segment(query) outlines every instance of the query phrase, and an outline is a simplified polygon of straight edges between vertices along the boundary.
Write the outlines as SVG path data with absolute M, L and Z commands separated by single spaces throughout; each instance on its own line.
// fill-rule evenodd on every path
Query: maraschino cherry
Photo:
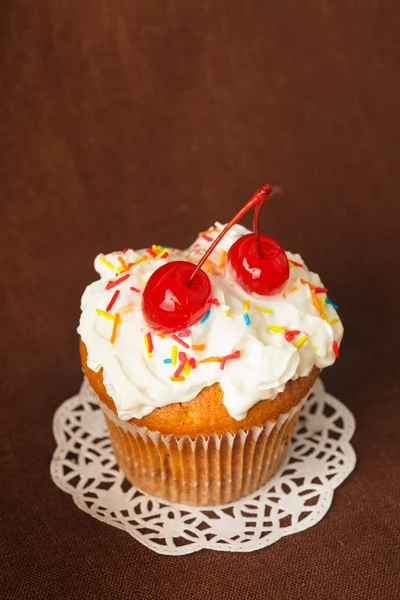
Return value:
M 263 185 L 224 228 L 207 250 L 197 265 L 184 261 L 175 261 L 163 265 L 152 274 L 145 287 L 142 300 L 142 311 L 147 324 L 156 330 L 166 333 L 173 333 L 191 326 L 205 316 L 210 306 L 212 295 L 212 287 L 209 277 L 201 268 L 221 239 L 251 208 L 255 207 L 254 218 L 254 233 L 243 236 L 234 243 L 228 253 L 228 263 L 235 276 L 238 283 L 245 291 L 262 295 L 273 295 L 282 290 L 289 276 L 289 268 L 286 256 L 282 248 L 274 239 L 264 235 L 260 236 L 258 227 L 259 213 L 262 203 L 271 196 L 272 189 L 270 185 Z

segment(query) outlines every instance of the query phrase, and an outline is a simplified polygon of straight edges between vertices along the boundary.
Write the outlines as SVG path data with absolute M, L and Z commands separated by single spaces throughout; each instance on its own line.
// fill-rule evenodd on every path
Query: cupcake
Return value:
M 156 246 L 134 251 L 129 248 L 95 258 L 95 269 L 101 277 L 85 289 L 81 304 L 82 312 L 78 329 L 83 370 L 103 410 L 116 460 L 128 480 L 137 488 L 168 500 L 191 505 L 210 505 L 230 502 L 254 491 L 271 477 L 283 459 L 302 407 L 322 369 L 333 364 L 338 355 L 344 327 L 318 275 L 308 270 L 300 255 L 284 251 L 277 241 L 257 231 L 260 206 L 271 194 L 271 186 L 262 186 L 228 225 L 217 224 L 200 234 L 187 250 Z M 254 208 L 254 233 L 236 223 L 250 208 Z

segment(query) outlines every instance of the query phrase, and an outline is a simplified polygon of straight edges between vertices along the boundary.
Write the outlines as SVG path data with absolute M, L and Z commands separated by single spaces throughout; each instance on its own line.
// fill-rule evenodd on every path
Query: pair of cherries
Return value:
M 289 277 L 289 266 L 285 252 L 275 239 L 259 232 L 259 215 L 262 204 L 271 196 L 272 190 L 271 185 L 263 185 L 252 197 L 230 222 L 225 227 L 211 245 L 197 265 L 184 261 L 177 261 L 166 263 L 155 271 L 149 279 L 144 290 L 142 302 L 142 309 L 145 320 L 151 328 L 166 333 L 173 333 L 186 328 L 201 320 L 209 310 L 212 299 L 212 287 L 209 277 L 201 268 L 204 263 L 217 245 L 234 224 L 238 222 L 245 213 L 254 208 L 253 228 L 254 232 L 240 237 L 231 247 L 226 258 L 227 266 L 233 274 L 239 286 L 248 293 L 253 293 L 262 296 L 269 296 L 277 294 L 283 289 Z

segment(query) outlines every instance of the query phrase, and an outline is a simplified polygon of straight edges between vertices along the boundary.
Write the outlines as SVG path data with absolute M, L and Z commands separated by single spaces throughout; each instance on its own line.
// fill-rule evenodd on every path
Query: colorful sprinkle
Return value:
M 281 332 L 285 331 L 285 328 L 281 326 L 272 325 L 267 328 L 270 331 L 277 332 Z
M 205 321 L 206 322 L 210 315 L 210 310 L 208 310 L 208 311 L 200 321 L 200 322 L 202 325 Z
M 178 349 L 176 345 L 173 345 L 172 347 L 171 354 L 172 366 L 175 366 L 177 361 Z
M 126 254 L 129 250 L 130 252 L 130 248 L 126 248 L 123 250 L 123 254 Z
M 214 241 L 213 240 L 213 238 L 209 236 L 204 233 L 203 233 L 201 237 L 207 241 L 210 242 Z
M 174 377 L 170 377 L 170 380 L 174 382 L 181 382 L 185 381 L 185 377 L 183 376 L 172 376 Z
M 248 311 L 250 308 L 250 302 L 249 300 L 245 300 L 243 303 L 243 309 L 244 311 Z
M 190 361 L 188 360 L 187 359 L 184 365 L 184 375 L 187 376 L 190 374 L 191 367 L 190 366 Z
M 221 269 L 224 267 L 226 259 L 227 252 L 224 249 L 221 253 L 221 257 L 220 261 L 219 266 Z
M 118 256 L 118 261 L 119 261 L 121 265 L 123 270 L 125 271 L 129 270 L 129 266 L 127 264 L 121 256 Z
M 331 305 L 336 311 L 340 309 L 339 308 L 338 305 L 334 304 L 327 296 L 326 299 L 326 303 Z
M 339 356 L 339 347 L 337 341 L 335 341 L 337 340 L 333 341 L 333 348 L 335 356 L 337 359 Z
M 146 250 L 150 256 L 154 258 L 155 256 L 156 258 L 156 252 L 151 248 L 146 248 Z
M 329 320 L 328 319 L 328 323 L 331 325 L 335 324 L 335 323 L 339 322 L 339 319 L 338 318 L 334 318 Z
M 256 309 L 260 311 L 261 312 L 271 314 L 273 314 L 273 311 L 270 309 L 265 308 L 260 306 L 256 306 Z
M 300 337 L 295 344 L 296 349 L 297 348 L 300 348 L 309 338 L 305 335 L 301 337 Z
M 130 286 L 130 290 L 135 292 L 140 293 L 140 290 L 137 288 L 132 286 L 131 288 Z
M 247 326 L 249 326 L 251 322 L 250 319 L 250 318 L 247 312 L 245 312 L 244 315 L 244 320 Z
M 197 367 L 197 363 L 195 358 L 193 357 L 192 356 L 189 360 L 189 362 L 191 369 L 195 369 Z
M 128 273 L 123 276 L 115 280 L 111 281 L 108 282 L 105 289 L 108 290 L 112 288 L 126 280 L 126 279 L 130 277 L 130 274 Z
M 221 306 L 220 305 L 220 303 L 218 299 L 217 298 L 213 298 L 212 303 L 213 304 L 217 307 Z
M 167 257 L 169 253 L 168 254 L 168 249 L 164 247 L 156 256 L 155 258 L 165 258 Z
M 198 362 L 200 363 L 217 362 L 221 362 L 223 359 L 221 357 L 213 356 L 214 357 L 209 357 L 201 360 L 201 361 Z
M 306 280 L 302 279 L 300 279 L 301 283 L 305 285 L 308 285 L 310 288 L 311 289 L 315 291 L 315 293 L 324 293 L 328 292 L 328 288 L 315 286 L 315 285 L 311 283 Z
M 132 263 L 129 263 L 130 266 L 135 266 L 145 261 L 147 261 L 151 259 L 147 256 L 142 256 L 140 259 Z
M 114 321 L 116 317 L 116 315 L 112 315 L 100 309 L 96 308 L 96 312 L 97 314 L 106 318 L 112 321 Z
M 227 317 L 229 316 L 229 310 L 231 309 L 225 309 L 224 312 Z
M 110 339 L 111 344 L 114 344 L 116 337 L 118 325 L 120 320 L 119 318 L 119 314 L 117 312 L 115 315 L 112 331 Z
M 115 268 L 115 266 L 109 261 L 104 257 L 103 256 L 99 258 L 99 259 L 103 264 L 110 268 L 114 270 Z
M 226 362 L 229 360 L 240 358 L 241 354 L 241 352 L 239 351 L 235 351 L 234 353 L 226 356 L 222 358 L 220 366 L 221 371 L 222 370 L 224 370 Z
M 173 335 L 171 336 L 174 341 L 176 341 L 184 347 L 187 348 L 189 348 L 189 345 L 184 341 L 176 335 Z
M 291 341 L 299 334 L 302 332 L 299 330 L 289 330 L 285 332 L 285 337 L 286 341 L 290 342 Z
M 203 351 L 205 348 L 205 344 L 199 344 L 197 345 L 192 345 L 192 349 L 195 351 Z
M 289 293 L 293 293 L 298 290 L 298 287 L 294 285 L 295 286 L 293 286 L 289 289 Z
M 168 359 L 165 359 L 162 361 L 166 364 L 170 364 L 172 363 L 172 359 L 170 358 L 166 358 Z
M 114 304 L 120 292 L 120 290 L 116 290 L 113 295 L 109 303 L 106 308 L 106 312 L 109 312 Z
M 312 302 L 315 307 L 320 315 L 322 315 L 322 308 L 316 295 L 316 294 L 315 290 L 311 288 L 310 290 L 311 294 Z
M 289 264 L 290 269 L 291 268 L 295 266 L 296 267 L 304 268 L 304 264 L 297 262 L 291 259 L 288 260 Z
M 179 353 L 179 357 L 180 363 L 174 374 L 174 377 L 178 377 L 182 372 L 184 369 L 185 365 L 187 361 L 186 353 Z
M 152 337 L 150 332 L 148 332 L 144 337 L 144 342 L 148 357 L 148 358 L 152 358 L 152 354 L 154 347 Z
M 185 329 L 179 332 L 178 331 L 178 336 L 181 337 L 189 337 L 191 335 L 191 331 L 189 329 Z

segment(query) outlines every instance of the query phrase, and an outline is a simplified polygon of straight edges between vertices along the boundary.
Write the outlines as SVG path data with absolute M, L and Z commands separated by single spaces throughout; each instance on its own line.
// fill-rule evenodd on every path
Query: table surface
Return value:
M 0 591 L 1 598 L 45 599 L 127 598 L 179 600 L 200 599 L 399 598 L 399 433 L 398 326 L 399 186 L 400 10 L 396 0 L 247 2 L 92 0 L 5 0 L 0 7 L 3 136 L 4 148 L 0 158 L 3 213 L 7 228 L 1 240 L 6 252 L 2 267 L 9 314 L 1 322 L 7 330 L 7 346 L 8 390 L 1 407 L 2 469 Z M 250 555 L 204 551 L 179 558 L 158 556 L 126 535 L 85 515 L 50 481 L 49 464 L 55 445 L 51 419 L 60 402 L 77 392 L 81 379 L 76 329 L 81 291 L 95 276 L 92 265 L 96 252 L 160 243 L 182 246 L 216 220 L 226 222 L 258 185 L 267 181 L 281 184 L 285 193 L 262 211 L 262 229 L 280 240 L 284 247 L 299 252 L 329 286 L 331 297 L 339 304 L 346 331 L 339 362 L 322 376 L 329 390 L 349 405 L 358 422 L 354 442 L 359 461 L 355 471 L 336 492 L 331 510 L 317 526 Z

